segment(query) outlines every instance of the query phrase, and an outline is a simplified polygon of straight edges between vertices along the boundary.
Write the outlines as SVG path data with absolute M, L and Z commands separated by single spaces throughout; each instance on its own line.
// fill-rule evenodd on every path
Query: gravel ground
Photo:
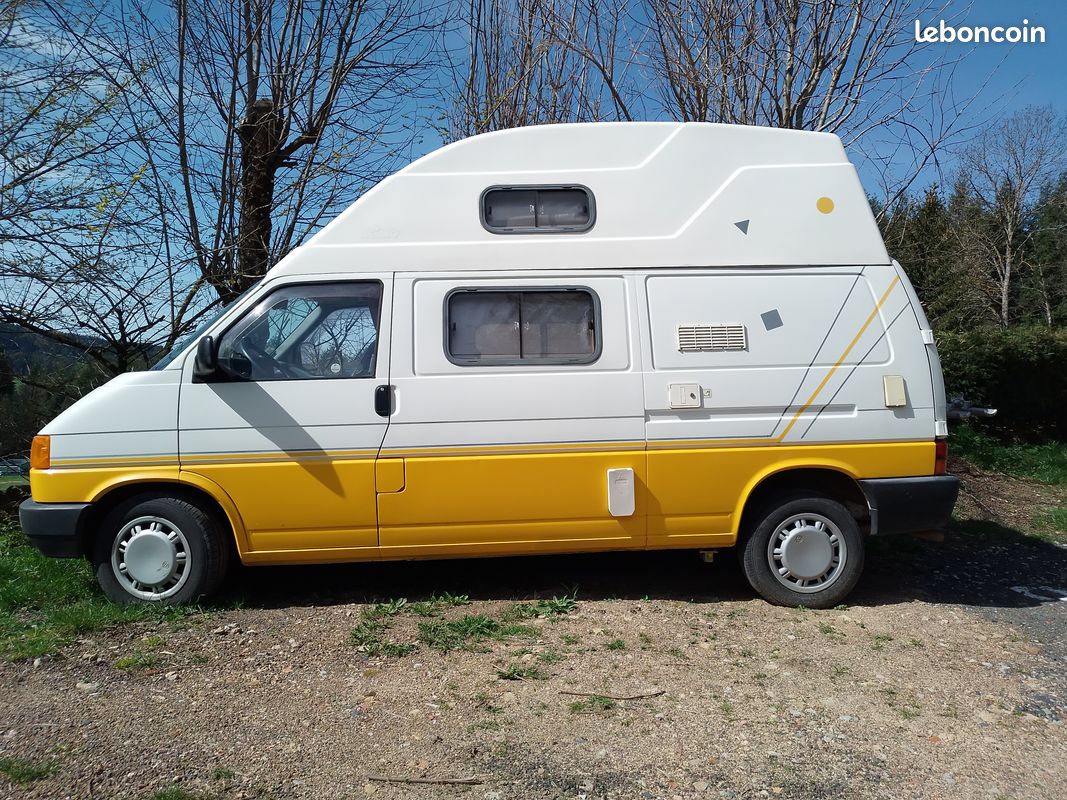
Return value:
M 1063 798 L 1067 784 L 1067 549 L 1009 528 L 1033 524 L 1026 511 L 1064 501 L 1053 489 L 971 470 L 960 512 L 966 519 L 941 542 L 897 538 L 871 547 L 866 575 L 847 608 L 824 611 L 781 609 L 753 598 L 728 552 L 707 566 L 690 553 L 621 554 L 243 570 L 230 589 L 242 607 L 192 616 L 179 623 L 138 623 L 80 640 L 60 655 L 0 666 L 0 756 L 50 765 L 52 774 L 24 786 L 0 783 L 0 797 L 150 799 L 167 788 L 171 798 L 462 798 L 466 800 L 525 798 Z M 418 639 L 472 615 L 499 638 L 469 639 L 447 654 Z M 442 592 L 470 595 L 470 604 L 395 605 L 368 618 L 374 601 L 401 597 L 422 601 Z M 386 655 L 357 648 L 350 635 L 358 627 L 396 645 L 417 644 L 407 655 Z M 577 608 L 531 606 L 516 602 L 574 594 Z M 399 784 L 372 777 L 479 781 L 471 784 Z

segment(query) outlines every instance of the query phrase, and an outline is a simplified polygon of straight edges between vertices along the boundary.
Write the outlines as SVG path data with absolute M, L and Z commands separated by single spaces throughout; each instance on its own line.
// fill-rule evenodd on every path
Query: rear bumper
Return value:
M 47 556 L 66 558 L 82 557 L 84 554 L 82 533 L 84 529 L 84 522 L 91 504 L 85 503 L 38 503 L 28 498 L 19 506 L 19 517 L 22 530 L 34 546 Z
M 872 535 L 887 535 L 919 532 L 942 529 L 947 526 L 958 494 L 959 482 L 954 475 L 861 480 L 859 483 L 867 499 L 870 511 Z

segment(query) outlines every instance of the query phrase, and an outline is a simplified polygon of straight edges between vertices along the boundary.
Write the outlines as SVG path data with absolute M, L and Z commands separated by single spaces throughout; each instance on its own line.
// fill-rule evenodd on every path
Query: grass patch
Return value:
M 386 637 L 393 619 L 401 615 L 410 615 L 430 618 L 439 616 L 444 609 L 469 605 L 471 601 L 467 595 L 455 595 L 447 592 L 442 594 L 434 594 L 428 600 L 412 602 L 403 597 L 377 603 L 371 607 L 363 610 L 361 623 L 351 631 L 350 640 L 358 649 L 370 655 L 382 655 L 392 657 L 403 657 L 415 651 L 418 647 L 416 643 L 404 643 L 389 641 Z
M 350 635 L 350 641 L 359 649 L 369 655 L 383 655 L 393 657 L 401 657 L 409 654 L 416 649 L 416 645 L 412 643 L 400 643 L 388 641 L 384 638 L 389 628 L 388 624 L 379 619 L 371 618 L 365 618 L 352 631 Z
M 1028 478 L 1055 485 L 1067 485 L 1067 443 L 1054 440 L 1038 444 L 1008 443 L 998 440 L 976 426 L 962 424 L 953 426 L 949 440 L 950 452 L 988 469 L 1019 477 Z
M 616 701 L 610 698 L 598 695 L 594 695 L 570 703 L 568 707 L 572 714 L 584 714 L 595 713 L 604 714 L 612 712 L 617 706 Z
M 14 758 L 2 758 L 0 762 L 0 771 L 11 783 L 21 786 L 25 786 L 48 777 L 58 770 L 58 766 L 53 762 L 35 762 L 24 759 Z
M 617 638 L 610 641 L 605 645 L 606 649 L 610 651 L 620 651 L 625 650 L 627 646 L 624 640 Z
M 505 669 L 497 670 L 497 677 L 503 680 L 519 681 L 530 680 L 547 680 L 549 676 L 547 673 L 533 666 L 512 664 Z
M 872 649 L 876 651 L 880 651 L 884 649 L 885 644 L 894 640 L 894 637 L 888 634 L 878 634 L 873 637 Z
M 1067 532 L 1067 507 L 1056 507 L 1051 510 L 1038 521 L 1041 526 L 1054 532 L 1063 534 Z
M 170 787 L 157 791 L 151 795 L 151 800 L 214 800 L 215 795 L 208 795 L 203 793 L 190 791 L 181 787 Z
M 431 648 L 444 652 L 448 652 L 459 649 L 477 649 L 478 645 L 487 640 L 503 641 L 511 638 L 537 635 L 537 629 L 524 625 L 495 619 L 486 615 L 466 615 L 461 618 L 449 621 L 428 621 L 419 623 L 419 640 Z
M 530 619 L 540 617 L 550 617 L 566 615 L 576 610 L 578 606 L 574 597 L 570 596 L 542 599 L 531 602 L 522 602 L 512 605 L 503 615 L 503 619 L 508 620 Z
M 117 659 L 114 663 L 115 668 L 121 670 L 129 670 L 148 669 L 158 664 L 158 658 L 153 654 L 137 650 L 132 654 Z
M 831 641 L 840 642 L 846 638 L 845 635 L 831 624 L 826 622 L 820 622 L 818 628 L 820 633 L 829 638 Z
M 212 770 L 211 776 L 212 780 L 226 782 L 233 781 L 235 777 L 235 773 L 229 769 L 221 767 L 217 767 Z
M 26 540 L 13 517 L 4 514 L 0 518 L 0 658 L 11 661 L 54 653 L 79 635 L 127 622 L 149 620 L 174 620 L 201 611 L 193 607 L 178 607 L 153 604 L 119 605 L 106 598 L 97 585 L 90 565 L 82 559 L 54 559 L 43 556 Z

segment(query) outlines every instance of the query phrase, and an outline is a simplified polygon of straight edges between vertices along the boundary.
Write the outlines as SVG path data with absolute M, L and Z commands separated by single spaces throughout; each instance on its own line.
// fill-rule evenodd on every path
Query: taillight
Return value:
M 946 474 L 947 470 L 948 443 L 946 439 L 938 439 L 935 443 L 935 456 L 934 475 L 942 475 Z
M 30 453 L 30 465 L 31 469 L 49 469 L 50 465 L 50 436 L 44 435 L 38 435 L 33 438 Z

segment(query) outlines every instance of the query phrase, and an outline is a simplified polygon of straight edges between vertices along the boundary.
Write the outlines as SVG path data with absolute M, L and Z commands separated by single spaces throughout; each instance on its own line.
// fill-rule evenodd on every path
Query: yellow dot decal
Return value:
M 817 199 L 816 206 L 818 211 L 824 214 L 830 214 L 834 209 L 834 203 L 831 198 L 824 196 Z

